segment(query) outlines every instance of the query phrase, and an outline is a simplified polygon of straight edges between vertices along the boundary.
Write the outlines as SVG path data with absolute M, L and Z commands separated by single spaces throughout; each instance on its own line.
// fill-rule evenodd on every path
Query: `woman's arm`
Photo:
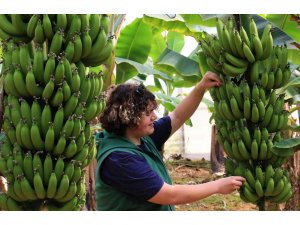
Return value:
M 158 193 L 148 200 L 150 202 L 163 205 L 174 205 L 190 203 L 207 197 L 217 193 L 222 194 L 228 194 L 240 188 L 240 187 L 245 180 L 243 177 L 237 176 L 232 176 L 230 177 L 222 178 L 217 180 L 201 184 L 193 185 L 171 185 L 164 183 L 162 187 Z
M 204 75 L 202 79 L 189 94 L 189 95 L 182 100 L 177 106 L 174 111 L 172 111 L 169 115 L 171 119 L 171 123 L 172 127 L 171 135 L 177 131 L 183 124 L 183 123 L 191 117 L 199 105 L 201 101 L 206 90 L 207 89 L 216 86 L 220 86 L 221 82 L 218 76 L 214 73 L 209 71 Z

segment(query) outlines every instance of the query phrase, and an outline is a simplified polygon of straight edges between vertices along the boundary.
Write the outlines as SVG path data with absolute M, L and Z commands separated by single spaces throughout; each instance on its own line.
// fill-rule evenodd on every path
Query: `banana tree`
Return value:
M 297 24 L 293 19 L 292 15 L 144 15 L 143 18 L 135 21 L 124 30 L 124 36 L 126 32 L 126 38 L 122 39 L 122 32 L 118 40 L 116 51 L 117 75 L 116 82 L 120 83 L 132 78 L 144 80 L 151 75 L 154 80 L 155 87 L 151 87 L 154 91 L 158 91 L 158 97 L 167 109 L 172 110 L 175 106 L 176 100 L 170 97 L 175 87 L 185 87 L 195 85 L 201 78 L 201 77 L 208 69 L 205 56 L 201 48 L 198 45 L 193 52 L 187 57 L 181 55 L 179 50 L 171 49 L 166 37 L 161 35 L 162 32 L 175 33 L 186 36 L 191 36 L 197 41 L 201 40 L 205 34 L 205 32 L 216 35 L 215 19 L 216 17 L 224 19 L 231 17 L 235 18 L 236 25 L 244 27 L 247 32 L 249 30 L 247 21 L 250 16 L 255 20 L 259 33 L 261 33 L 267 23 L 272 23 L 272 34 L 275 45 L 288 45 L 289 59 L 292 68 L 296 71 L 300 62 L 300 53 L 299 49 L 300 37 L 297 32 Z M 300 91 L 297 75 L 295 71 L 290 81 L 281 91 L 288 93 L 287 99 L 290 105 L 295 105 L 298 101 Z M 141 40 L 145 41 L 142 43 L 138 42 Z M 124 46 L 128 46 L 127 50 Z M 135 54 L 137 50 L 139 54 Z M 119 48 L 119 42 L 121 47 Z

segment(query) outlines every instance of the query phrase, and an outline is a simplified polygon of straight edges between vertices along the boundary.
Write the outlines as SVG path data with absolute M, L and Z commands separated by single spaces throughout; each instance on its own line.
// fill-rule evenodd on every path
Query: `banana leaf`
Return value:
M 179 98 L 170 96 L 166 94 L 158 92 L 157 92 L 153 94 L 155 94 L 159 103 L 163 105 L 163 106 L 168 112 L 172 112 L 175 108 L 180 102 L 181 100 Z M 191 126 L 192 126 L 192 122 L 191 119 L 188 119 L 185 123 L 186 125 Z
M 150 26 L 144 23 L 141 18 L 137 18 L 130 24 L 125 27 L 121 32 L 117 42 L 116 49 L 116 57 L 133 60 L 142 64 L 146 62 L 151 48 L 152 36 L 152 30 Z
M 130 24 L 125 27 L 121 32 L 116 45 L 116 57 L 137 62 L 138 63 L 142 64 L 146 62 L 151 49 L 152 35 L 152 28 L 148 25 L 144 23 L 141 18 L 137 18 Z M 123 65 L 125 64 L 121 64 L 116 67 L 117 71 L 116 78 L 117 83 L 123 82 L 137 75 L 137 69 L 133 66 L 129 64 Z
M 293 64 L 297 65 L 298 68 L 300 64 L 300 50 L 298 49 L 288 49 L 288 56 L 289 62 L 290 60 Z
M 277 142 L 274 143 L 272 150 L 273 153 L 280 156 L 291 156 L 293 155 L 295 150 L 299 150 L 298 149 L 300 145 L 300 138 L 298 137 L 296 138 L 284 139 L 284 140 Z
M 297 138 L 292 138 L 281 140 L 283 141 L 276 142 L 274 143 L 274 147 L 282 149 L 295 148 L 300 145 L 300 137 L 295 137 Z
M 154 34 L 152 41 L 151 47 L 151 51 L 150 51 L 149 55 L 152 59 L 154 63 L 158 60 L 159 56 L 163 53 L 164 49 L 168 46 L 167 45 L 164 38 L 161 33 L 156 33 L 158 34 Z
M 180 53 L 184 46 L 184 35 L 177 32 L 171 31 L 167 33 L 167 45 L 170 50 Z
M 190 30 L 189 29 L 180 15 L 171 16 L 167 14 L 154 14 L 156 15 L 150 14 L 144 14 L 143 19 L 144 22 L 149 25 L 158 29 L 164 30 L 173 31 L 189 36 L 191 36 L 197 39 L 198 40 L 200 36 L 201 38 L 202 32 L 194 32 Z
M 172 83 L 174 87 L 181 88 L 187 88 L 195 86 L 195 82 L 188 81 L 180 78 L 174 78 L 174 79 L 173 83 Z
M 161 83 L 159 78 L 153 77 L 153 79 L 155 86 L 161 90 L 163 93 L 164 91 L 164 90 Z
M 286 97 L 285 98 L 289 99 L 290 103 L 290 104 L 294 104 L 295 103 L 300 102 L 300 88 L 296 87 L 291 87 L 287 89 L 285 93 L 286 93 Z
M 300 101 L 300 81 L 299 72 L 296 70 L 294 70 L 291 77 L 289 81 L 285 86 L 281 88 L 276 91 L 279 94 L 284 93 L 286 94 L 285 99 L 287 99 L 288 100 L 290 105 L 294 104 Z
M 135 61 L 130 60 L 122 58 L 116 57 L 115 60 L 116 60 L 117 68 L 122 71 L 117 75 L 116 84 L 122 83 L 130 79 L 139 74 L 150 75 L 158 76 L 159 78 L 167 80 L 172 81 L 172 77 L 171 77 L 164 73 L 160 71 L 153 69 L 153 67 L 149 65 L 141 64 Z M 132 73 L 129 72 L 132 71 Z
M 216 30 L 215 25 L 216 25 L 216 21 L 215 17 L 217 17 L 217 15 L 214 15 L 216 16 L 208 18 L 206 16 L 204 20 L 203 15 L 195 14 L 181 14 L 181 15 L 184 20 L 186 25 L 190 31 L 200 33 L 204 31 L 210 32 L 212 30 Z
M 283 87 L 283 90 L 285 90 L 291 87 L 300 87 L 300 77 L 292 77 L 288 83 Z
M 274 24 L 285 33 L 289 36 L 296 42 L 299 44 L 300 42 L 300 37 L 299 33 L 300 31 L 298 23 L 296 21 L 292 21 L 291 18 L 291 14 L 267 14 L 266 19 L 273 23 Z
M 125 63 L 125 60 L 127 59 L 123 59 L 124 63 L 121 62 L 121 60 L 117 60 L 122 58 L 115 58 L 117 71 L 116 78 L 116 79 L 115 83 L 118 84 L 123 83 L 132 78 L 138 75 L 139 73 L 138 69 L 133 65 L 132 64 L 137 62 L 131 61 L 129 61 L 133 63 Z
M 156 86 L 151 85 L 147 85 L 146 88 L 153 93 L 156 92 L 162 91 L 161 90 L 161 89 L 155 85 Z
M 155 64 L 155 68 L 161 71 L 169 71 L 169 72 L 180 76 L 185 80 L 187 80 L 191 82 L 196 82 L 200 80 L 201 80 L 202 76 L 201 71 L 200 73 L 198 62 L 197 62 L 186 57 L 167 48 L 162 54 L 158 60 Z
M 271 151 L 276 155 L 283 157 L 286 157 L 293 156 L 294 152 L 293 148 L 281 148 L 273 147 Z

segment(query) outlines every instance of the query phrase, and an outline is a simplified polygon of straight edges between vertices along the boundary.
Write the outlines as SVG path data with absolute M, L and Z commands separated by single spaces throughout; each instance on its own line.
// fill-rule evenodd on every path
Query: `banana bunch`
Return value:
M 85 203 L 85 192 L 86 188 L 85 183 L 85 179 L 83 175 L 77 183 L 73 182 L 70 183 L 68 190 L 64 197 L 55 201 L 49 202 L 48 207 L 49 211 L 79 211 L 84 207 Z M 71 193 L 72 196 L 74 192 L 75 194 L 73 198 L 68 197 L 68 193 Z
M 47 206 L 47 209 L 53 211 L 80 211 L 84 207 L 85 201 L 85 180 L 83 175 L 77 183 L 71 182 L 67 190 L 65 195 L 56 202 L 50 200 Z M 34 209 L 39 210 L 43 210 L 44 206 L 44 202 L 41 200 L 30 200 L 30 202 L 21 201 L 14 199 L 18 198 L 16 194 L 12 187 L 9 194 L 0 193 L 0 210 L 17 211 L 30 210 Z M 16 190 L 21 191 L 29 191 L 30 194 L 26 194 L 25 196 L 37 199 L 38 197 L 36 193 L 43 194 L 39 197 L 48 195 L 48 190 L 42 189 L 35 193 L 32 187 L 31 188 L 25 178 L 21 178 L 22 182 L 18 184 L 20 188 Z M 38 182 L 42 182 L 37 175 L 36 181 L 40 185 L 42 184 Z M 62 193 L 65 189 L 60 188 L 56 192 Z M 52 182 L 50 186 L 52 189 Z M 58 187 L 61 187 L 60 183 Z M 39 187 L 42 188 L 42 186 Z
M 218 37 L 209 34 L 203 31 L 204 37 L 200 42 L 203 51 L 207 57 L 206 62 L 212 71 L 226 75 L 233 78 L 236 77 L 245 77 L 249 80 L 251 84 L 258 83 L 268 90 L 275 88 L 279 88 L 285 85 L 289 79 L 291 74 L 289 67 L 287 53 L 287 46 L 273 46 L 273 39 L 271 33 L 272 25 L 271 23 L 267 23 L 260 37 L 255 22 L 251 17 L 249 24 L 249 31 L 251 35 L 248 35 L 244 28 L 242 26 L 239 31 L 235 28 L 232 18 L 229 18 L 225 25 L 221 19 L 217 18 L 216 23 Z
M 216 23 L 218 38 L 205 33 L 204 32 L 205 37 L 201 43 L 202 49 L 207 56 L 207 63 L 211 69 L 217 72 L 222 73 L 230 77 L 237 77 L 243 75 L 255 61 L 261 61 L 269 58 L 273 50 L 273 38 L 270 32 L 272 27 L 271 23 L 266 25 L 261 37 L 259 37 L 256 25 L 253 19 L 250 20 L 249 26 L 251 35 L 249 37 L 243 27 L 239 31 L 235 29 L 232 18 L 229 18 L 225 25 L 222 20 L 217 18 Z
M 39 210 L 46 206 L 49 210 L 80 210 L 85 202 L 84 169 L 96 156 L 95 138 L 92 133 L 90 123 L 106 106 L 102 95 L 103 87 L 103 72 L 95 73 L 91 66 L 100 66 L 112 53 L 112 39 L 108 37 L 110 19 L 108 15 L 81 15 L 61 14 L 59 15 L 0 15 L 4 18 L 0 23 L 0 36 L 3 40 L 3 66 L 1 71 L 4 77 L 4 104 L 3 127 L 6 137 L 0 152 L 0 172 L 5 175 L 8 182 L 8 192 L 4 202 L 24 210 L 28 209 Z M 17 19 L 22 20 L 22 29 L 16 25 Z M 8 38 L 1 36 L 2 29 L 10 36 Z M 3 206 L 9 210 L 14 207 Z
M 275 132 L 281 130 L 286 126 L 288 119 L 288 112 L 283 111 L 284 101 L 284 95 L 277 96 L 275 90 L 266 93 L 266 92 L 261 86 L 254 84 L 251 88 L 245 80 L 242 80 L 239 86 L 229 80 L 226 80 L 221 74 L 220 77 L 223 82 L 222 86 L 210 89 L 210 93 L 214 101 L 215 110 L 215 114 L 219 119 L 232 121 L 239 120 L 244 118 L 250 121 L 254 124 L 259 123 L 261 127 L 266 127 L 271 132 Z
M 218 132 L 217 137 L 219 142 L 223 147 L 226 154 L 231 158 L 235 159 L 239 161 L 255 161 L 260 160 L 264 161 L 276 156 L 271 151 L 274 142 L 270 138 L 269 131 L 265 128 L 261 128 L 257 127 L 252 131 L 245 125 L 247 121 L 238 121 L 235 126 L 232 125 L 229 127 L 223 124 L 216 123 Z
M 39 151 L 32 155 L 30 151 L 29 151 L 24 154 L 20 146 L 16 142 L 13 148 L 8 141 L 3 143 L 4 148 L 6 149 L 5 152 L 1 152 L 0 163 L 1 173 L 6 176 L 8 183 L 8 189 L 7 196 L 18 202 L 23 202 L 23 208 L 26 207 L 26 201 L 40 202 L 46 199 L 53 204 L 57 203 L 62 204 L 67 203 L 76 196 L 78 203 L 83 204 L 78 199 L 84 199 L 85 190 L 83 186 L 85 184 L 83 168 L 93 159 L 96 152 L 95 147 L 95 139 L 93 145 L 87 146 L 86 147 L 94 150 L 85 149 L 85 154 L 81 154 L 73 158 L 76 158 L 68 162 L 64 162 L 64 156 L 61 156 L 55 161 L 49 152 L 45 157 L 43 151 Z
M 31 15 L 29 14 L 23 14 L 25 15 L 17 14 L 10 14 L 12 15 L 5 14 L 1 14 L 0 17 L 0 38 L 3 40 L 8 39 L 12 39 L 17 42 L 19 41 L 24 42 L 30 42 L 31 39 L 27 36 L 27 31 L 26 33 L 28 23 L 30 19 Z
M 240 190 L 239 189 L 241 199 L 246 202 L 256 203 L 260 198 L 265 197 L 268 201 L 276 203 L 281 203 L 287 201 L 291 197 L 292 193 L 291 183 L 288 178 L 288 171 L 281 168 L 282 167 L 273 168 L 272 164 L 268 164 L 264 172 L 261 166 L 252 167 L 248 164 L 242 163 L 237 163 L 233 160 L 229 158 L 226 158 L 225 163 L 225 167 L 227 175 L 232 175 L 243 176 L 246 180 Z
M 276 177 L 276 182 L 272 181 L 272 170 L 280 170 L 286 158 L 273 153 L 272 149 L 275 142 L 282 140 L 280 133 L 287 126 L 289 113 L 284 110 L 285 94 L 278 95 L 275 90 L 282 87 L 289 81 L 291 74 L 288 62 L 287 46 L 273 46 L 273 39 L 271 33 L 272 24 L 268 23 L 260 36 L 254 21 L 251 17 L 249 23 L 249 36 L 242 26 L 238 32 L 234 26 L 232 19 L 228 20 L 225 25 L 222 20 L 217 19 L 216 24 L 218 36 L 213 36 L 204 32 L 204 37 L 201 41 L 202 50 L 207 57 L 207 64 L 211 70 L 218 73 L 223 85 L 209 89 L 214 105 L 213 115 L 217 130 L 217 140 L 222 146 L 227 156 L 225 162 L 226 175 L 237 175 L 246 177 L 247 181 L 241 190 L 241 198 L 245 201 L 255 203 L 266 200 L 278 203 L 288 200 L 291 195 L 291 189 L 287 174 L 279 181 Z M 261 180 L 266 179 L 266 184 Z
M 97 66 L 103 63 L 111 56 L 113 47 L 112 38 L 108 38 L 110 19 L 108 15 L 90 14 L 56 14 L 42 14 L 28 15 L 14 14 L 8 15 L 2 14 L 0 17 L 0 38 L 4 40 L 13 39 L 14 42 L 23 42 L 28 43 L 33 40 L 36 43 L 42 45 L 47 39 L 50 51 L 57 55 L 63 53 L 70 62 L 77 62 L 80 60 L 87 66 Z
M 250 169 L 246 169 L 244 173 L 246 180 L 241 189 L 240 194 L 241 198 L 245 201 L 255 203 L 260 198 L 265 197 L 268 201 L 276 203 L 281 203 L 287 201 L 292 195 L 292 191 L 291 184 L 288 178 L 287 171 L 279 167 L 274 170 L 270 163 L 267 167 L 265 172 L 263 172 L 260 166 L 256 166 L 254 174 Z

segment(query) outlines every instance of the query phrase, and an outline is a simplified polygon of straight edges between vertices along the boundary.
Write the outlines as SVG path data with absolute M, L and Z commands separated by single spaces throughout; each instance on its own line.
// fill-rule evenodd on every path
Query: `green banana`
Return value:
M 255 203 L 257 202 L 259 198 L 256 193 L 251 192 L 247 186 L 246 185 L 243 189 L 243 193 L 244 195 L 250 202 Z
M 43 136 L 44 137 L 45 137 L 47 132 L 49 128 L 50 123 L 52 120 L 52 114 L 51 110 L 50 105 L 46 103 L 42 112 L 41 127 L 42 132 Z
M 46 85 L 43 91 L 42 95 L 43 99 L 48 101 L 48 99 L 49 101 L 53 93 L 55 86 L 54 80 L 55 80 L 53 76 L 52 76 L 49 81 Z
M 59 199 L 63 197 L 67 192 L 69 187 L 69 179 L 67 175 L 65 173 L 62 177 L 62 178 L 59 185 L 58 186 L 56 193 L 54 197 L 54 199 Z
M 34 120 L 30 130 L 30 133 L 31 141 L 36 151 L 37 150 L 44 150 L 45 148 L 44 140 L 43 140 L 41 136 L 41 132 L 39 127 L 35 121 L 36 120 Z
M 17 67 L 14 72 L 13 75 L 13 79 L 14 85 L 18 93 L 23 97 L 30 97 L 29 91 L 28 93 L 26 86 L 26 83 L 24 79 L 24 77 L 20 69 L 20 68 Z
M 246 58 L 250 63 L 254 63 L 255 62 L 255 58 L 251 50 L 247 44 L 246 45 L 244 41 L 243 43 L 243 47 L 242 45 L 243 49 L 243 51 Z
M 26 177 L 29 181 L 31 183 L 33 183 L 34 172 L 33 167 L 33 161 L 32 156 L 30 151 L 26 153 L 23 161 L 23 166 L 24 170 L 23 170 Z
M 258 108 L 255 102 L 254 104 L 253 102 L 252 107 L 251 116 L 251 120 L 253 123 L 257 123 L 259 120 L 259 113 Z
M 258 179 L 263 188 L 265 182 L 263 181 L 265 180 L 263 172 L 261 167 L 260 166 L 256 166 L 255 170 L 256 172 L 256 179 Z
M 263 48 L 260 38 L 256 35 L 255 35 L 252 40 L 253 42 L 254 49 L 255 53 L 255 58 L 256 60 L 260 60 L 262 58 L 263 54 Z
M 50 177 L 53 170 L 53 162 L 50 154 L 48 153 L 45 158 L 43 166 L 44 172 L 43 180 L 46 187 L 47 185 L 48 187 Z
M 52 52 L 51 54 L 51 51 L 48 55 L 48 57 L 45 67 L 44 71 L 43 80 L 44 84 L 48 84 L 48 82 L 49 82 L 52 75 L 54 75 L 56 66 L 55 57 L 57 56 Z
M 278 195 L 283 191 L 285 184 L 285 183 L 281 177 L 278 181 L 279 182 L 275 182 L 274 190 L 273 191 L 271 195 L 273 196 L 277 196 Z
M 53 123 L 52 122 L 49 126 L 49 127 L 45 136 L 45 150 L 48 152 L 52 152 L 54 148 L 55 140 L 55 132 L 53 127 Z
M 53 155 L 58 156 L 62 154 L 64 150 L 66 145 L 66 140 L 65 135 L 63 132 L 60 136 L 60 137 L 57 142 L 57 143 L 52 152 Z
M 27 90 L 30 95 L 34 97 L 38 97 L 42 96 L 43 92 L 43 90 L 37 82 L 36 82 L 34 74 L 32 70 L 29 70 L 26 75 L 25 81 L 26 87 Z
M 50 176 L 48 185 L 46 193 L 47 198 L 51 199 L 54 198 L 54 197 L 56 193 L 57 187 L 57 182 L 58 184 L 56 174 L 55 172 L 52 172 Z
M 271 196 L 274 190 L 274 181 L 272 177 L 270 178 L 269 178 L 267 182 L 265 191 L 264 195 L 267 196 Z
M 32 15 L 30 19 L 27 26 L 27 35 L 32 38 L 34 37 L 34 33 L 38 22 L 38 20 L 40 16 L 38 15 Z
M 62 130 L 64 122 L 64 109 L 62 105 L 60 105 L 56 113 L 55 114 L 53 122 L 53 127 L 55 135 L 56 140 L 59 136 L 61 130 Z
M 74 40 L 74 56 L 72 60 L 72 62 L 76 62 L 75 63 L 79 61 L 81 59 L 82 55 L 82 50 L 83 48 L 81 39 L 79 35 L 75 35 Z
M 38 19 L 38 20 L 37 24 L 35 28 L 33 40 L 37 43 L 39 44 L 43 44 L 44 40 L 45 42 L 44 30 L 41 19 Z
M 244 73 L 244 71 L 245 73 L 248 67 L 247 66 L 243 67 L 236 67 L 231 65 L 227 63 L 222 63 L 222 71 L 227 75 L 231 77 L 235 77 L 240 75 Z
M 248 160 L 250 159 L 250 155 L 246 148 L 242 139 L 241 139 L 239 140 L 238 141 L 238 147 L 239 151 L 242 156 L 244 160 Z
M 251 145 L 251 157 L 253 160 L 257 160 L 258 158 L 259 151 L 257 141 L 254 139 L 253 138 Z
M 97 14 L 91 14 L 89 18 L 89 22 L 90 26 L 89 34 L 91 38 L 92 44 L 96 39 L 100 29 L 100 25 L 101 15 Z
M 50 52 L 55 53 L 53 54 L 58 55 L 60 53 L 63 43 L 63 36 L 64 34 L 62 30 L 57 30 L 54 35 L 51 41 L 49 51 Z
M 256 193 L 258 197 L 263 197 L 264 196 L 264 192 L 262 186 L 262 185 L 258 179 L 256 179 L 255 183 L 255 187 Z
M 273 71 L 270 71 L 268 75 L 268 83 L 266 89 L 269 90 L 273 89 L 275 81 L 275 76 Z
M 39 199 L 45 199 L 46 195 L 46 191 L 44 187 L 42 177 L 39 172 L 36 172 L 34 175 L 34 183 L 33 181 L 34 188 L 36 195 Z
M 55 31 L 62 30 L 66 30 L 67 26 L 67 15 L 65 14 L 57 14 L 56 17 L 56 25 L 54 29 Z
M 262 127 L 267 127 L 271 120 L 273 113 L 273 106 L 271 105 L 269 105 L 266 110 L 265 115 L 261 124 Z
M 70 184 L 67 192 L 63 197 L 56 200 L 58 202 L 67 202 L 74 198 L 76 194 L 77 190 L 77 186 L 75 182 L 70 182 Z
M 58 158 L 55 165 L 54 169 L 56 180 L 57 178 L 57 183 L 60 183 L 62 175 L 63 175 L 64 168 L 65 166 L 64 167 L 64 162 L 62 157 L 58 157 Z M 50 181 L 49 182 L 50 184 Z
M 48 15 L 49 14 L 44 14 L 43 17 L 42 23 L 43 25 L 45 37 L 49 40 L 51 40 L 54 34 L 53 31 L 53 29 L 51 21 Z
M 40 151 L 39 151 L 35 153 L 33 157 L 32 163 L 33 165 L 33 170 L 37 172 L 42 177 L 44 176 L 43 165 L 42 161 L 39 155 L 44 152 Z
M 37 200 L 38 197 L 37 196 L 33 188 L 32 188 L 30 183 L 24 175 L 21 179 L 20 183 L 22 191 L 26 196 L 29 200 Z

